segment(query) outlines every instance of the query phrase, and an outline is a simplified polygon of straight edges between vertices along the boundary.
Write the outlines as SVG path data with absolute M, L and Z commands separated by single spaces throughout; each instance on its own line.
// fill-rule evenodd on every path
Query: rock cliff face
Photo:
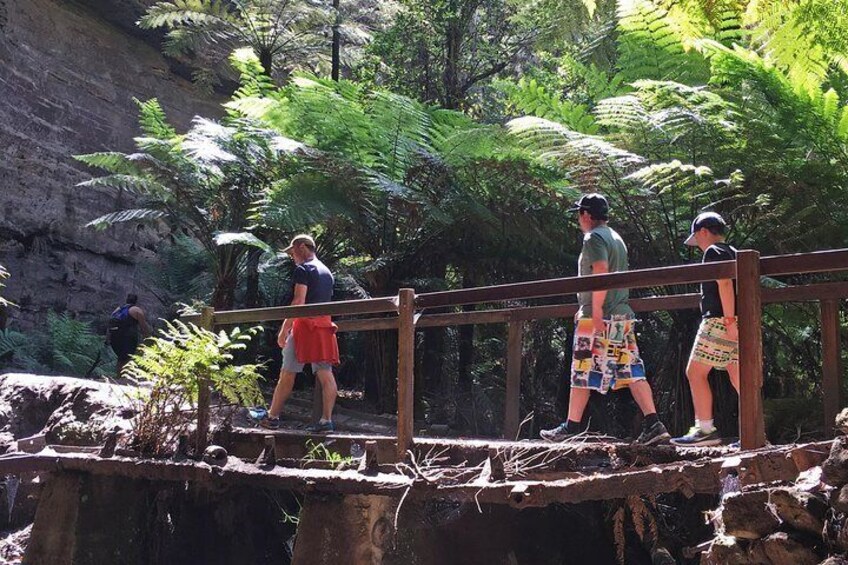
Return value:
M 155 315 L 163 309 L 143 280 L 138 264 L 152 257 L 158 234 L 134 224 L 100 233 L 84 227 L 85 222 L 116 209 L 126 197 L 105 189 L 78 189 L 75 185 L 92 173 L 71 158 L 74 154 L 106 150 L 131 150 L 137 130 L 134 99 L 158 98 L 174 123 L 184 128 L 195 114 L 217 116 L 220 111 L 215 101 L 199 92 L 186 80 L 174 73 L 157 48 L 158 38 L 145 35 L 133 25 L 147 0 L 88 0 L 84 2 L 41 0 L 0 0 L 0 261 L 13 273 L 5 295 L 21 306 L 10 313 L 18 327 L 27 328 L 39 322 L 48 309 L 75 311 L 85 318 L 103 319 L 129 291 L 137 292 Z

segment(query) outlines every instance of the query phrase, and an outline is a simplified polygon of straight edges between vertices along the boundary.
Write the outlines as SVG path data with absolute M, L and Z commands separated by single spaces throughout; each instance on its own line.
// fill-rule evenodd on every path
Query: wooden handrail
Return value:
M 432 308 L 521 299 L 547 298 L 584 292 L 629 288 L 627 289 L 696 283 L 714 280 L 735 278 L 735 261 L 723 261 L 710 263 L 646 269 L 586 276 L 544 280 L 421 294 L 416 297 L 416 305 L 420 308 Z
M 496 309 L 478 311 L 429 314 L 421 315 L 415 325 L 419 329 L 425 328 L 502 323 L 572 317 L 577 313 L 577 304 L 552 305 Z M 762 304 L 848 299 L 848 281 L 846 281 L 762 289 Z M 637 312 L 669 311 L 695 309 L 699 308 L 700 296 L 695 293 L 654 297 L 632 298 L 629 302 L 632 309 Z M 397 317 L 372 318 L 336 321 L 340 332 L 387 330 L 397 330 Z
M 568 277 L 420 294 L 416 296 L 416 308 L 435 308 L 511 300 L 558 297 L 583 292 L 628 288 L 638 288 L 698 283 L 723 278 L 735 278 L 735 261 L 653 268 L 580 277 Z M 223 311 L 214 312 L 214 325 L 223 325 L 276 321 L 291 318 L 325 315 L 338 316 L 397 312 L 397 296 L 304 305 Z M 818 252 L 764 257 L 760 260 L 762 276 L 843 271 L 848 270 L 848 248 Z M 673 295 L 646 299 L 630 299 L 635 311 L 673 310 L 693 307 L 691 295 Z M 786 301 L 825 299 L 829 297 L 807 295 L 804 285 L 785 289 L 764 289 L 763 302 L 770 303 L 770 294 L 778 295 L 783 294 Z M 348 331 L 364 329 L 391 329 L 397 326 L 388 319 L 379 319 L 370 326 L 361 320 L 351 321 Z M 462 322 L 446 323 L 456 314 L 444 314 L 442 318 L 420 319 L 418 327 L 433 327 L 462 324 Z M 828 287 L 821 286 L 820 291 L 835 293 L 831 298 L 842 298 L 840 286 Z M 490 323 L 509 320 L 499 318 L 493 313 L 490 317 L 482 316 L 476 323 Z M 196 323 L 201 319 L 199 315 L 182 316 L 183 321 Z M 644 310 L 639 305 L 642 300 L 658 301 L 646 304 Z

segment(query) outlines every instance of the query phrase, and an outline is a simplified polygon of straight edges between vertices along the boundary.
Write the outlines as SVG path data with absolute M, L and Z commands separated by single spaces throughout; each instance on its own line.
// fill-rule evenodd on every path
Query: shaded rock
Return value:
M 831 502 L 832 507 L 838 512 L 844 513 L 848 512 L 848 485 L 844 485 L 842 488 L 837 491 L 834 491 L 832 495 Z
M 840 411 L 835 420 L 835 427 L 844 434 L 848 434 L 848 407 Z
M 848 483 L 848 437 L 842 436 L 834 440 L 829 457 L 822 465 L 822 481 L 830 485 L 837 487 L 841 487 Z
M 758 539 L 767 535 L 775 530 L 781 522 L 769 506 L 769 491 L 758 491 L 728 494 L 723 500 L 718 512 L 719 523 L 726 535 L 744 539 Z
M 816 536 L 821 536 L 824 525 L 825 516 L 828 508 L 824 499 L 816 495 L 787 488 L 778 488 L 771 491 L 770 499 L 780 519 L 784 521 L 787 525 L 797 530 Z
M 158 231 L 132 223 L 102 232 L 84 227 L 85 222 L 104 214 L 133 205 L 127 194 L 104 188 L 77 189 L 76 184 L 89 178 L 91 171 L 71 157 L 76 154 L 107 150 L 132 151 L 133 137 L 139 134 L 134 97 L 143 100 L 157 97 L 175 124 L 184 129 L 196 113 L 215 118 L 222 112 L 215 102 L 185 80 L 175 76 L 157 44 L 128 34 L 141 34 L 134 22 L 149 0 L 84 0 L 80 2 L 57 2 L 50 0 L 0 1 L 0 169 L 0 257 L 12 275 L 4 295 L 21 306 L 12 313 L 19 328 L 26 330 L 40 324 L 48 310 L 73 310 L 85 319 L 104 319 L 134 289 L 155 320 L 156 294 L 138 283 L 143 279 L 137 265 L 154 256 L 154 249 L 160 238 Z
M 701 556 L 701 565 L 751 565 L 760 564 L 765 565 L 769 562 L 760 541 L 750 542 L 739 540 L 732 537 L 718 535 L 708 550 Z
M 807 547 L 784 532 L 777 532 L 762 540 L 763 551 L 772 565 L 817 565 L 821 558 L 811 549 Z
M 0 445 L 5 445 L 5 450 L 14 449 L 16 439 L 44 434 L 48 443 L 60 443 L 76 445 L 100 445 L 114 429 L 130 430 L 130 422 L 125 409 L 129 396 L 135 389 L 90 380 L 62 377 L 49 377 L 25 374 L 8 373 L 0 376 Z

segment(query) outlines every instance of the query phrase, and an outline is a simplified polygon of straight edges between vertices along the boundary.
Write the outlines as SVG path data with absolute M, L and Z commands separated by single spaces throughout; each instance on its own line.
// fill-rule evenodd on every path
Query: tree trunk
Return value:
M 340 0 L 333 0 L 333 7 L 335 11 L 335 20 L 332 29 L 332 80 L 336 81 L 340 81 L 340 69 L 341 65 L 340 60 L 341 34 L 340 35 L 341 16 L 339 12 Z
M 260 306 L 261 298 L 259 284 L 259 266 L 262 250 L 256 248 L 252 248 L 247 251 L 246 272 L 246 283 L 245 308 L 254 308 Z
M 459 59 L 462 40 L 462 30 L 459 22 L 454 19 L 447 25 L 446 40 L 444 83 L 444 89 L 443 106 L 448 109 L 459 109 L 462 97 L 460 92 L 459 77 Z
M 273 77 L 273 58 L 272 53 L 266 50 L 262 50 L 259 54 L 260 63 L 263 68 L 265 73 L 270 77 Z

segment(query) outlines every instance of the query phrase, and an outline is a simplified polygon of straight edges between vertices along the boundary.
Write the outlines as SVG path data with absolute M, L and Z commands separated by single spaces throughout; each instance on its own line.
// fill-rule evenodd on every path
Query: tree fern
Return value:
M 508 103 L 511 109 L 518 113 L 546 119 L 560 123 L 575 131 L 588 134 L 598 133 L 598 126 L 585 105 L 574 103 L 548 91 L 534 79 L 528 80 L 522 78 L 516 83 L 501 83 L 508 96 Z
M 696 51 L 685 51 L 684 37 L 671 20 L 667 11 L 650 0 L 627 0 L 619 3 L 618 14 L 618 58 L 617 65 L 626 82 L 642 79 L 671 80 L 692 84 L 703 81 L 707 75 L 708 68 L 703 59 Z

